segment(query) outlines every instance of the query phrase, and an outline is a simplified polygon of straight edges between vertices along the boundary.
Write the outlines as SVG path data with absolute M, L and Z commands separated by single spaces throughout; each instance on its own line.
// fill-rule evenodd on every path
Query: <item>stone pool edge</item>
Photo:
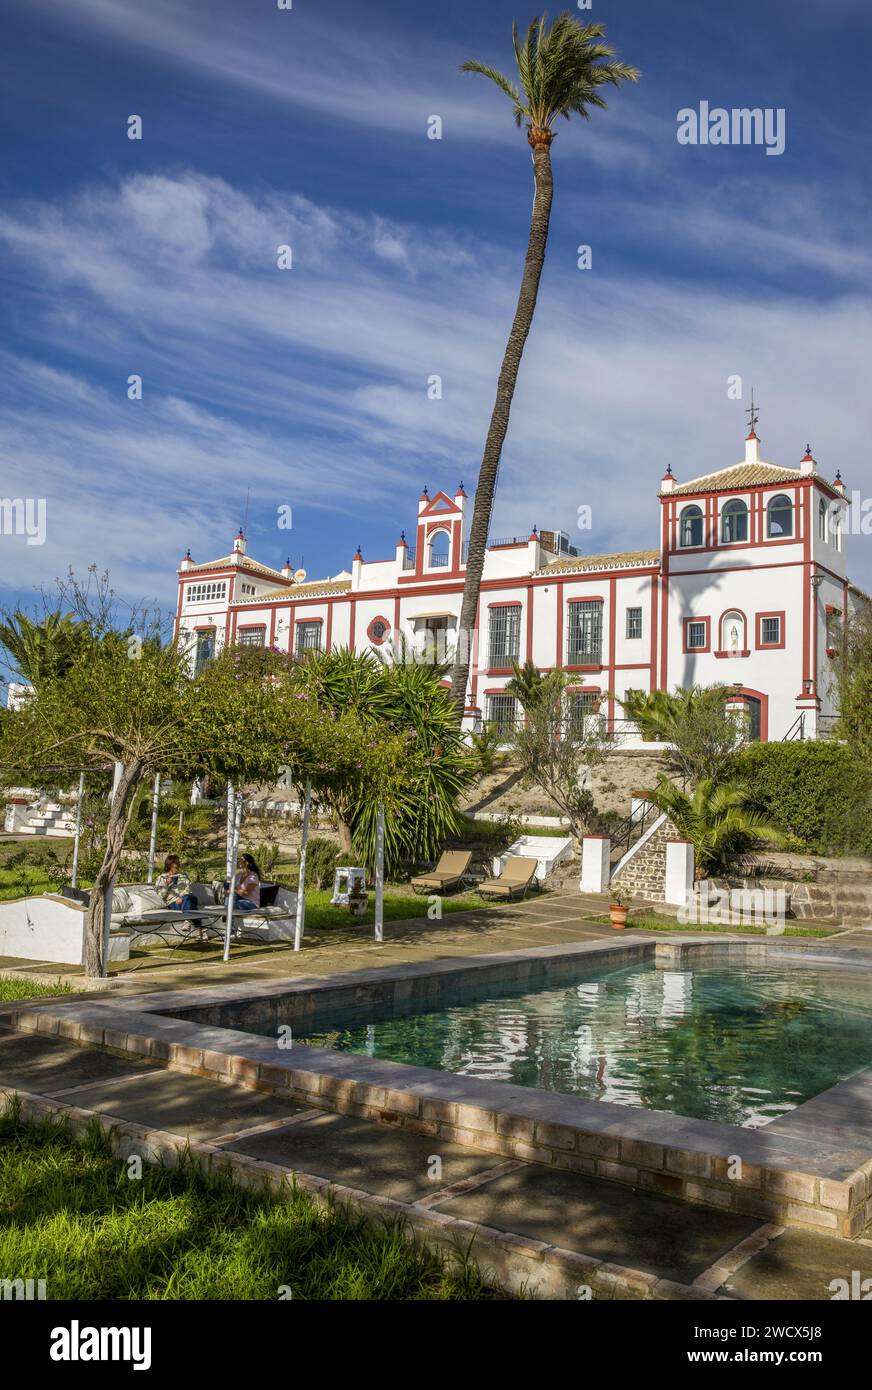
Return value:
M 392 989 L 394 999 L 447 976 L 502 979 L 513 970 L 528 977 L 560 963 L 570 968 L 585 959 L 614 963 L 639 957 L 677 964 L 688 957 L 759 956 L 794 948 L 795 942 L 683 935 L 654 941 L 639 937 L 530 948 L 522 951 L 358 971 L 339 976 L 299 978 L 279 988 L 273 980 L 263 984 L 51 1004 L 30 1003 L 14 1013 L 14 1027 L 165 1061 L 175 1069 L 247 1085 L 311 1106 L 394 1125 L 511 1158 L 575 1172 L 778 1224 L 855 1237 L 872 1218 L 872 1135 L 856 1130 L 849 1148 L 822 1142 L 819 1122 L 804 1133 L 803 1112 L 821 1101 L 820 1095 L 790 1113 L 790 1134 L 768 1127 L 752 1130 L 494 1082 L 322 1049 L 280 1046 L 244 1031 L 190 1021 L 181 1014 L 219 1009 L 233 1002 L 346 993 L 352 1002 Z M 838 1108 L 842 1083 L 821 1094 Z M 872 1089 L 872 1067 L 857 1074 Z M 850 960 L 827 947 L 828 959 Z

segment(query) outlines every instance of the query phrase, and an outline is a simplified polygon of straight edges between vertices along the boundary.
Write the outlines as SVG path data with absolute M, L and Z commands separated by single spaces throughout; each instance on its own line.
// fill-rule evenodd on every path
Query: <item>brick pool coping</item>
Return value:
M 872 1218 L 872 1067 L 865 1068 L 779 1119 L 757 1129 L 748 1129 L 418 1067 L 319 1048 L 287 1046 L 220 1023 L 224 1015 L 242 1015 L 250 1024 L 305 1023 L 317 1009 L 414 1000 L 427 1008 L 439 1000 L 443 987 L 574 976 L 581 964 L 612 967 L 641 959 L 669 967 L 705 960 L 789 956 L 801 966 L 830 963 L 868 970 L 868 965 L 830 945 L 796 948 L 791 941 L 730 939 L 683 935 L 653 941 L 640 937 L 547 946 L 486 956 L 457 958 L 351 972 L 339 976 L 299 978 L 279 987 L 273 979 L 259 984 L 54 1003 L 31 1002 L 12 1014 L 17 1028 L 162 1060 L 175 1069 L 242 1083 L 306 1105 L 394 1125 L 514 1159 L 572 1171 L 772 1222 L 855 1238 Z

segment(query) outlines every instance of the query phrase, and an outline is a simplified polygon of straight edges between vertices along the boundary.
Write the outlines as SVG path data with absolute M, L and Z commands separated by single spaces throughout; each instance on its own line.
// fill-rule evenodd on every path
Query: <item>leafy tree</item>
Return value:
M 469 638 L 475 623 L 488 534 L 499 466 L 523 352 L 534 316 L 547 245 L 553 195 L 553 178 L 550 151 L 558 118 L 568 119 L 574 114 L 589 120 L 592 108 L 606 108 L 603 88 L 639 79 L 638 70 L 614 59 L 614 50 L 602 42 L 605 32 L 601 24 L 582 25 L 573 15 L 564 12 L 549 27 L 545 16 L 534 18 L 522 43 L 513 24 L 513 43 L 518 85 L 494 68 L 477 61 L 464 62 L 461 70 L 484 75 L 511 100 L 517 126 L 526 123 L 527 139 L 532 151 L 535 190 L 526 258 L 515 314 L 499 374 L 495 399 L 476 488 L 457 647 L 452 672 L 452 696 L 459 722 L 465 705 L 471 655 Z
M 152 633 L 131 651 L 125 634 L 106 632 L 61 675 L 42 680 L 30 700 L 3 720 L 0 762 L 5 768 L 26 769 L 37 781 L 79 767 L 107 773 L 119 762 L 123 769 L 106 817 L 102 858 L 94 878 L 86 926 L 83 964 L 89 977 L 105 974 L 103 920 L 105 899 L 120 864 L 139 789 L 158 772 L 180 778 L 213 774 L 237 783 L 272 781 L 288 766 L 300 780 L 312 775 L 331 788 L 364 786 L 389 806 L 401 740 L 384 739 L 380 745 L 358 717 L 321 708 L 294 685 L 283 657 L 241 648 L 228 650 L 192 680 L 185 654 Z
M 741 714 L 726 707 L 733 692 L 726 686 L 699 687 L 693 686 L 669 692 L 658 690 L 648 693 L 633 691 L 620 701 L 627 717 L 639 725 L 643 740 L 664 742 L 670 770 L 692 787 L 707 778 L 717 783 L 730 776 L 736 754 L 745 742 L 747 725 Z
M 695 853 L 695 877 L 702 880 L 724 866 L 727 856 L 745 852 L 759 841 L 778 846 L 785 844 L 788 838 L 774 822 L 753 807 L 753 794 L 749 786 L 737 780 L 717 786 L 710 778 L 701 780 L 691 795 L 666 778 L 661 778 L 655 789 L 644 794 L 662 811 L 667 814 L 682 836 L 693 844 Z
M 839 708 L 839 715 L 836 732 L 868 767 L 872 765 L 872 603 L 865 603 L 849 620 L 841 638 L 834 682 Z
M 540 788 L 570 821 L 573 834 L 580 840 L 591 831 L 596 822 L 597 814 L 593 796 L 587 785 L 589 774 L 604 761 L 610 750 L 603 722 L 595 716 L 574 720 L 567 719 L 565 693 L 567 678 L 564 672 L 552 672 L 526 708 L 526 717 L 514 730 L 511 739 L 511 751 L 527 782 Z

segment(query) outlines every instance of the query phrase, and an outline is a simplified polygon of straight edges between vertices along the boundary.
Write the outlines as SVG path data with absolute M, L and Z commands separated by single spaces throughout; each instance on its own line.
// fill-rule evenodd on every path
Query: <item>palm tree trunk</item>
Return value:
M 484 561 L 498 471 L 521 360 L 534 315 L 547 244 L 553 194 L 553 180 L 550 156 L 551 131 L 531 130 L 527 135 L 533 151 L 535 191 L 526 259 L 516 310 L 499 375 L 496 396 L 475 492 L 475 500 L 470 530 L 465 582 L 454 665 L 452 671 L 452 693 L 459 723 L 463 717 L 470 668 L 473 630 L 475 626 Z

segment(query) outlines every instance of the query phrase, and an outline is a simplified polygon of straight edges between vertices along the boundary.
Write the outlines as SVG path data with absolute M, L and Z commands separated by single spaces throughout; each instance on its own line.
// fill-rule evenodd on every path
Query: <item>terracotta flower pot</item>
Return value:
M 618 930 L 626 928 L 629 911 L 629 907 L 616 904 L 610 904 L 610 923 L 612 928 Z

